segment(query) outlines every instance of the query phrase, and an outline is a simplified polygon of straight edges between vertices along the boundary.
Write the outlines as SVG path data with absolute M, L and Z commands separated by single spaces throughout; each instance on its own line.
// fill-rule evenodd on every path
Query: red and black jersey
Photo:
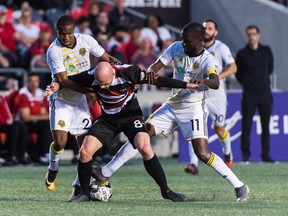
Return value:
M 136 97 L 137 88 L 134 84 L 140 84 L 145 76 L 141 76 L 142 70 L 138 66 L 128 65 L 112 65 L 113 69 L 115 70 L 116 74 L 115 78 L 108 89 L 101 89 L 98 83 L 94 79 L 93 73 L 90 70 L 86 73 L 82 73 L 68 77 L 71 79 L 84 86 L 93 88 L 98 96 L 98 101 L 101 107 L 103 115 L 132 115 L 143 115 L 139 105 L 138 101 Z

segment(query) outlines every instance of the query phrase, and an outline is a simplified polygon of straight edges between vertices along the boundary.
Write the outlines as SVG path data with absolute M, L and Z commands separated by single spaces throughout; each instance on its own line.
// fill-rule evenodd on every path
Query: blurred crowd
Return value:
M 0 152 L 5 152 L 0 155 L 0 164 L 6 165 L 27 164 L 34 162 L 42 164 L 48 164 L 48 150 L 52 139 L 49 127 L 48 106 L 47 99 L 44 95 L 44 89 L 51 81 L 50 74 L 46 60 L 46 52 L 50 44 L 56 37 L 55 24 L 58 17 L 63 14 L 70 14 L 76 22 L 75 32 L 92 35 L 109 54 L 118 58 L 123 63 L 136 64 L 144 70 L 157 59 L 161 52 L 174 42 L 173 34 L 165 27 L 162 18 L 154 14 L 148 15 L 146 19 L 138 23 L 133 16 L 124 10 L 125 0 L 119 0 L 109 1 L 113 4 L 104 3 L 96 0 L 66 0 L 60 1 L 56 0 L 0 1 L 0 69 L 11 68 L 24 68 L 27 73 L 27 82 L 19 86 L 18 81 L 11 75 L 0 73 L 0 89 L 2 93 L 0 100 L 1 109 L 0 124 Z M 69 143 L 74 153 L 74 162 L 76 162 L 76 156 L 78 152 L 78 147 L 73 136 Z M 172 76 L 173 65 L 169 65 L 161 71 L 165 76 Z M 98 105 L 90 109 L 93 120 L 101 113 Z M 141 85 L 140 90 L 147 91 L 152 88 L 147 85 Z M 96 65 L 98 60 L 92 58 L 92 65 Z M 36 72 L 40 70 L 46 70 L 45 74 Z

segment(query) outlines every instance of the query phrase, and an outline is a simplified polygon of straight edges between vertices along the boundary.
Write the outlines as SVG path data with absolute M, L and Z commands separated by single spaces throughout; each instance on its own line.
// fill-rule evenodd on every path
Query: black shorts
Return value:
M 114 119 L 112 115 L 111 118 L 107 119 L 106 117 L 100 116 L 94 123 L 87 133 L 87 135 L 91 135 L 95 137 L 102 143 L 103 147 L 112 144 L 112 141 L 115 136 L 120 133 L 123 132 L 126 136 L 135 149 L 134 140 L 135 135 L 139 132 L 146 132 L 147 134 L 147 129 L 145 125 L 144 117 L 142 116 L 123 117 L 119 118 L 115 118 Z

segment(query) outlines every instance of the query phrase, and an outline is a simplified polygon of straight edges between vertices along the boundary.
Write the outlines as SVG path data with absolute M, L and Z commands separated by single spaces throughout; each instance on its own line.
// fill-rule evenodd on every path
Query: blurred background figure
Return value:
M 38 139 L 36 140 L 36 144 L 30 150 L 30 155 L 33 161 L 42 164 L 48 164 L 49 160 L 48 156 L 49 146 L 52 141 L 52 136 L 50 130 L 49 120 L 49 116 L 47 104 L 47 98 L 44 97 L 44 90 L 39 88 L 40 80 L 39 75 L 33 73 L 28 74 L 27 83 L 24 87 L 19 90 L 19 94 L 16 99 L 17 114 L 16 118 L 25 123 L 29 134 L 30 133 L 37 134 Z
M 162 50 L 163 44 L 163 42 L 167 40 L 172 39 L 172 36 L 168 29 L 164 26 L 164 22 L 163 21 L 159 16 L 155 15 L 149 15 L 145 21 L 144 24 L 144 28 L 142 28 L 141 33 L 141 37 L 149 37 L 152 43 L 154 50 L 158 53 Z
M 74 32 L 76 33 L 80 33 L 85 34 L 92 36 L 92 32 L 90 28 L 90 20 L 88 16 L 85 16 L 83 15 L 81 16 L 76 20 L 75 25 L 76 23 Z
M 134 25 L 130 28 L 129 35 L 129 41 L 126 43 L 125 48 L 126 59 L 127 63 L 131 64 L 131 59 L 134 53 L 139 49 L 141 41 L 140 31 L 141 29 L 139 25 Z

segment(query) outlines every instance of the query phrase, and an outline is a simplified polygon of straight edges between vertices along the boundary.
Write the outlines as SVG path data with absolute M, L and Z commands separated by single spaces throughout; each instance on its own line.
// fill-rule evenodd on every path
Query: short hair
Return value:
M 207 19 L 203 22 L 212 22 L 214 25 L 216 30 L 218 30 L 218 24 L 216 23 L 217 22 L 211 19 Z
M 205 33 L 205 29 L 203 25 L 197 22 L 191 22 L 187 24 L 183 27 L 182 32 L 182 34 L 190 34 L 194 37 L 201 38 L 203 38 Z
M 29 72 L 31 73 L 28 73 L 27 77 L 29 78 L 30 77 L 35 76 L 40 77 L 39 73 L 33 72 Z
M 260 30 L 258 26 L 254 25 L 248 25 L 246 28 L 245 32 L 246 32 L 251 29 L 256 29 L 257 33 L 260 33 Z
M 58 18 L 56 24 L 56 28 L 59 29 L 65 26 L 67 26 L 71 25 L 75 26 L 75 23 L 73 19 L 70 15 L 63 15 L 59 17 Z

